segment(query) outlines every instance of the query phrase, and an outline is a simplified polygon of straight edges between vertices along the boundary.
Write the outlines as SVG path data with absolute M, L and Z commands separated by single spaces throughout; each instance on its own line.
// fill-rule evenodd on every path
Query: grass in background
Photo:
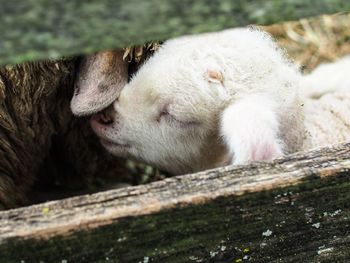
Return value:
M 279 44 L 286 49 L 288 53 L 302 68 L 304 72 L 309 72 L 319 64 L 323 62 L 333 61 L 340 57 L 350 53 L 350 13 L 341 13 L 343 14 L 327 15 L 321 16 L 310 19 L 303 19 L 299 21 L 285 23 L 262 27 L 265 30 L 274 36 Z

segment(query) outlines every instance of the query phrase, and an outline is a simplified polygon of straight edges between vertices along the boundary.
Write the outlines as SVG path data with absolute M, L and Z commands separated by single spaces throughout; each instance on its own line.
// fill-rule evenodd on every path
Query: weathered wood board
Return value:
M 182 262 L 350 262 L 350 143 L 336 146 L 288 156 L 269 163 L 254 163 L 248 166 L 226 167 L 194 174 L 179 176 L 146 185 L 109 191 L 7 211 L 0 212 L 0 262 Z
M 90 53 L 94 51 L 144 43 L 148 41 L 165 39 L 180 35 L 212 31 L 251 24 L 268 24 L 322 14 L 349 11 L 350 7 L 350 0 L 291 0 L 287 1 L 273 0 L 241 0 L 237 1 L 229 0 L 182 0 L 178 1 L 166 0 L 149 0 L 145 1 L 133 0 L 93 0 L 85 1 L 73 0 L 69 1 L 53 0 L 14 0 L 12 1 L 1 1 L 0 8 L 0 64 L 11 64 L 31 60 L 54 58 L 75 54 Z

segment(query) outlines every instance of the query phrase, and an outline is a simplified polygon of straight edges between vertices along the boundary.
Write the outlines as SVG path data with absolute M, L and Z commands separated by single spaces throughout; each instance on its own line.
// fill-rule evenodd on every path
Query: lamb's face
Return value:
M 174 67 L 169 66 L 169 58 L 166 66 L 157 60 L 151 60 L 138 73 L 123 89 L 119 97 L 110 108 L 99 114 L 93 116 L 91 120 L 92 127 L 101 140 L 105 148 L 115 155 L 141 160 L 176 174 L 186 172 L 200 170 L 214 165 L 219 159 L 223 157 L 224 147 L 218 135 L 218 129 L 219 115 L 224 105 L 224 91 L 220 81 L 220 73 L 206 70 L 190 71 L 184 67 L 179 66 L 180 61 L 173 61 Z

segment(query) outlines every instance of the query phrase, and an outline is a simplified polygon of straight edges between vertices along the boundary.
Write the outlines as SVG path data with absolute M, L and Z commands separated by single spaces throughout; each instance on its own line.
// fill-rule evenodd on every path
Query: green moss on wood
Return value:
M 95 0 L 83 1 L 75 0 L 71 1 L 49 0 L 29 0 L 25 1 L 15 0 L 13 1 L 2 1 L 0 9 L 1 22 L 0 27 L 0 64 L 11 64 L 29 60 L 53 58 L 75 54 L 88 53 L 98 50 L 128 46 L 154 40 L 160 40 L 184 34 L 219 30 L 225 28 L 245 25 L 253 23 L 268 24 L 326 13 L 331 13 L 350 10 L 350 2 L 342 0 L 290 0 L 286 1 L 274 0 L 241 0 L 237 1 L 227 0 L 183 0 L 179 1 L 165 0 L 150 0 L 146 1 L 132 0 L 107 0 L 103 1 Z
M 5 262 L 48 262 L 104 262 L 183 262 L 242 262 L 248 259 L 253 262 L 346 262 L 350 257 L 350 219 L 350 185 L 348 172 L 326 179 L 310 178 L 295 186 L 268 191 L 247 194 L 237 197 L 222 197 L 206 204 L 178 208 L 147 216 L 125 218 L 95 229 L 82 230 L 63 236 L 58 236 L 48 239 L 12 239 L 0 245 L 0 258 Z

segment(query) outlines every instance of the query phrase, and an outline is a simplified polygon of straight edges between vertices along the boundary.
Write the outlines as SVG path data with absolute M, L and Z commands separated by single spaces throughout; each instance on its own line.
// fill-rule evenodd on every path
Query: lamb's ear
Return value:
M 214 83 L 223 84 L 224 78 L 222 72 L 220 70 L 212 68 L 208 68 L 206 72 L 206 79 L 210 82 Z
M 228 94 L 228 90 L 226 89 L 224 81 L 225 81 L 224 75 L 223 72 L 219 67 L 215 66 L 215 63 L 212 63 L 210 67 L 207 67 L 206 72 L 205 70 L 204 76 L 206 80 L 209 83 L 214 84 L 215 89 L 220 99 L 224 101 L 228 99 L 229 98 Z
M 74 86 L 74 94 L 71 103 L 71 109 L 74 115 L 88 115 L 99 111 L 105 108 L 113 102 L 118 97 L 121 90 L 127 82 L 128 78 L 128 63 L 123 60 L 123 50 L 114 50 L 112 51 L 106 51 L 97 53 L 84 57 L 80 63 Z
M 212 69 L 208 69 L 207 72 L 207 77 L 208 81 L 216 83 L 221 83 L 221 85 L 224 81 L 224 77 L 221 72 L 222 71 Z

